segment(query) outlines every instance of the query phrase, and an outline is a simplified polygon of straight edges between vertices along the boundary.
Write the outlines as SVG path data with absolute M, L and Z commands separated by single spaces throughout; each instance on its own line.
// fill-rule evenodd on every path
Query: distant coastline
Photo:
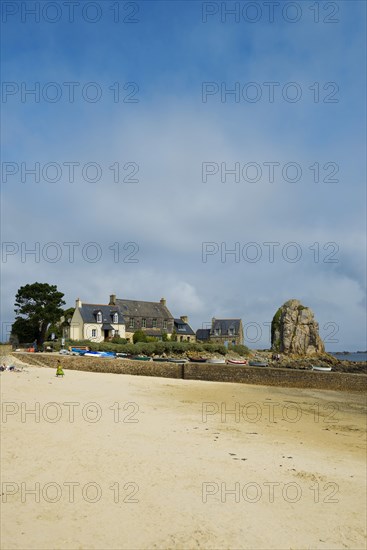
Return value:
M 345 351 L 341 352 L 327 352 L 331 355 L 337 358 L 337 359 L 349 361 L 360 362 L 366 362 L 367 360 L 367 351 L 362 351 L 350 352 Z

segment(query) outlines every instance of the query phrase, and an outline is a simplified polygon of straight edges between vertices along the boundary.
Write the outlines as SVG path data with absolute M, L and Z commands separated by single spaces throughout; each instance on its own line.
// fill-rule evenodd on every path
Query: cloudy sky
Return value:
M 366 349 L 365 292 L 365 175 L 365 2 L 231 2 L 170 1 L 106 2 L 2 2 L 2 69 L 2 287 L 1 302 L 2 340 L 13 318 L 14 298 L 19 286 L 38 281 L 58 285 L 70 308 L 77 297 L 86 302 L 106 303 L 111 292 L 121 298 L 155 300 L 165 297 L 173 316 L 187 314 L 194 329 L 207 326 L 212 317 L 242 317 L 249 347 L 269 346 L 269 324 L 279 305 L 294 297 L 313 309 L 328 350 Z

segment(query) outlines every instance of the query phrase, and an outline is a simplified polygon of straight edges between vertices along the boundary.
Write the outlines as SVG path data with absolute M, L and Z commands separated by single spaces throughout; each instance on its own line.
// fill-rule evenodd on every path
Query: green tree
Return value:
M 140 342 L 147 342 L 147 337 L 144 331 L 140 330 L 137 330 L 133 335 L 133 340 L 134 344 Z
M 25 319 L 21 317 L 18 317 L 12 326 L 11 335 L 11 340 L 15 342 L 27 343 L 31 343 L 37 339 L 38 331 L 38 324 L 33 320 Z
M 23 341 L 32 335 L 39 345 L 43 345 L 47 331 L 51 324 L 59 322 L 63 312 L 62 306 L 66 304 L 63 298 L 64 294 L 58 291 L 56 285 L 50 285 L 46 283 L 39 283 L 37 282 L 20 287 L 15 298 L 15 306 L 16 320 L 12 328 L 12 333 L 17 334 L 20 340 Z

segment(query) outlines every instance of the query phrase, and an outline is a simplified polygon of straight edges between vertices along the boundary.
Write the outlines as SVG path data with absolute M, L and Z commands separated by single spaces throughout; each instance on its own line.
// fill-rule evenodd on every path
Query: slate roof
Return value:
M 210 329 L 198 329 L 196 332 L 196 339 L 202 341 L 206 341 L 210 339 Z
M 88 304 L 83 303 L 81 308 L 78 308 L 84 322 L 85 323 L 96 323 L 97 313 L 99 310 L 102 314 L 102 323 L 107 324 L 113 323 L 113 314 L 118 312 L 118 324 L 124 324 L 124 320 L 123 316 L 119 307 L 115 305 Z
M 179 318 L 180 319 L 174 319 L 174 326 L 177 333 L 177 334 L 184 335 L 195 335 L 194 331 L 192 329 L 188 323 L 186 323 Z
M 241 319 L 213 319 L 212 322 L 211 335 L 215 336 L 217 331 L 219 330 L 219 335 L 229 335 L 231 336 L 240 334 Z
M 119 307 L 121 311 L 124 316 L 135 317 L 165 319 L 171 319 L 174 318 L 166 306 L 159 302 L 155 302 L 132 300 L 116 299 L 116 303 Z

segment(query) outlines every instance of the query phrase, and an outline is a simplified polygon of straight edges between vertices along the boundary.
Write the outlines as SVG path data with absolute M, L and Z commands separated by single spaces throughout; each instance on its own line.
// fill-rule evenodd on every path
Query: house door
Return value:
M 107 340 L 109 336 L 109 330 L 104 330 L 104 339 Z

